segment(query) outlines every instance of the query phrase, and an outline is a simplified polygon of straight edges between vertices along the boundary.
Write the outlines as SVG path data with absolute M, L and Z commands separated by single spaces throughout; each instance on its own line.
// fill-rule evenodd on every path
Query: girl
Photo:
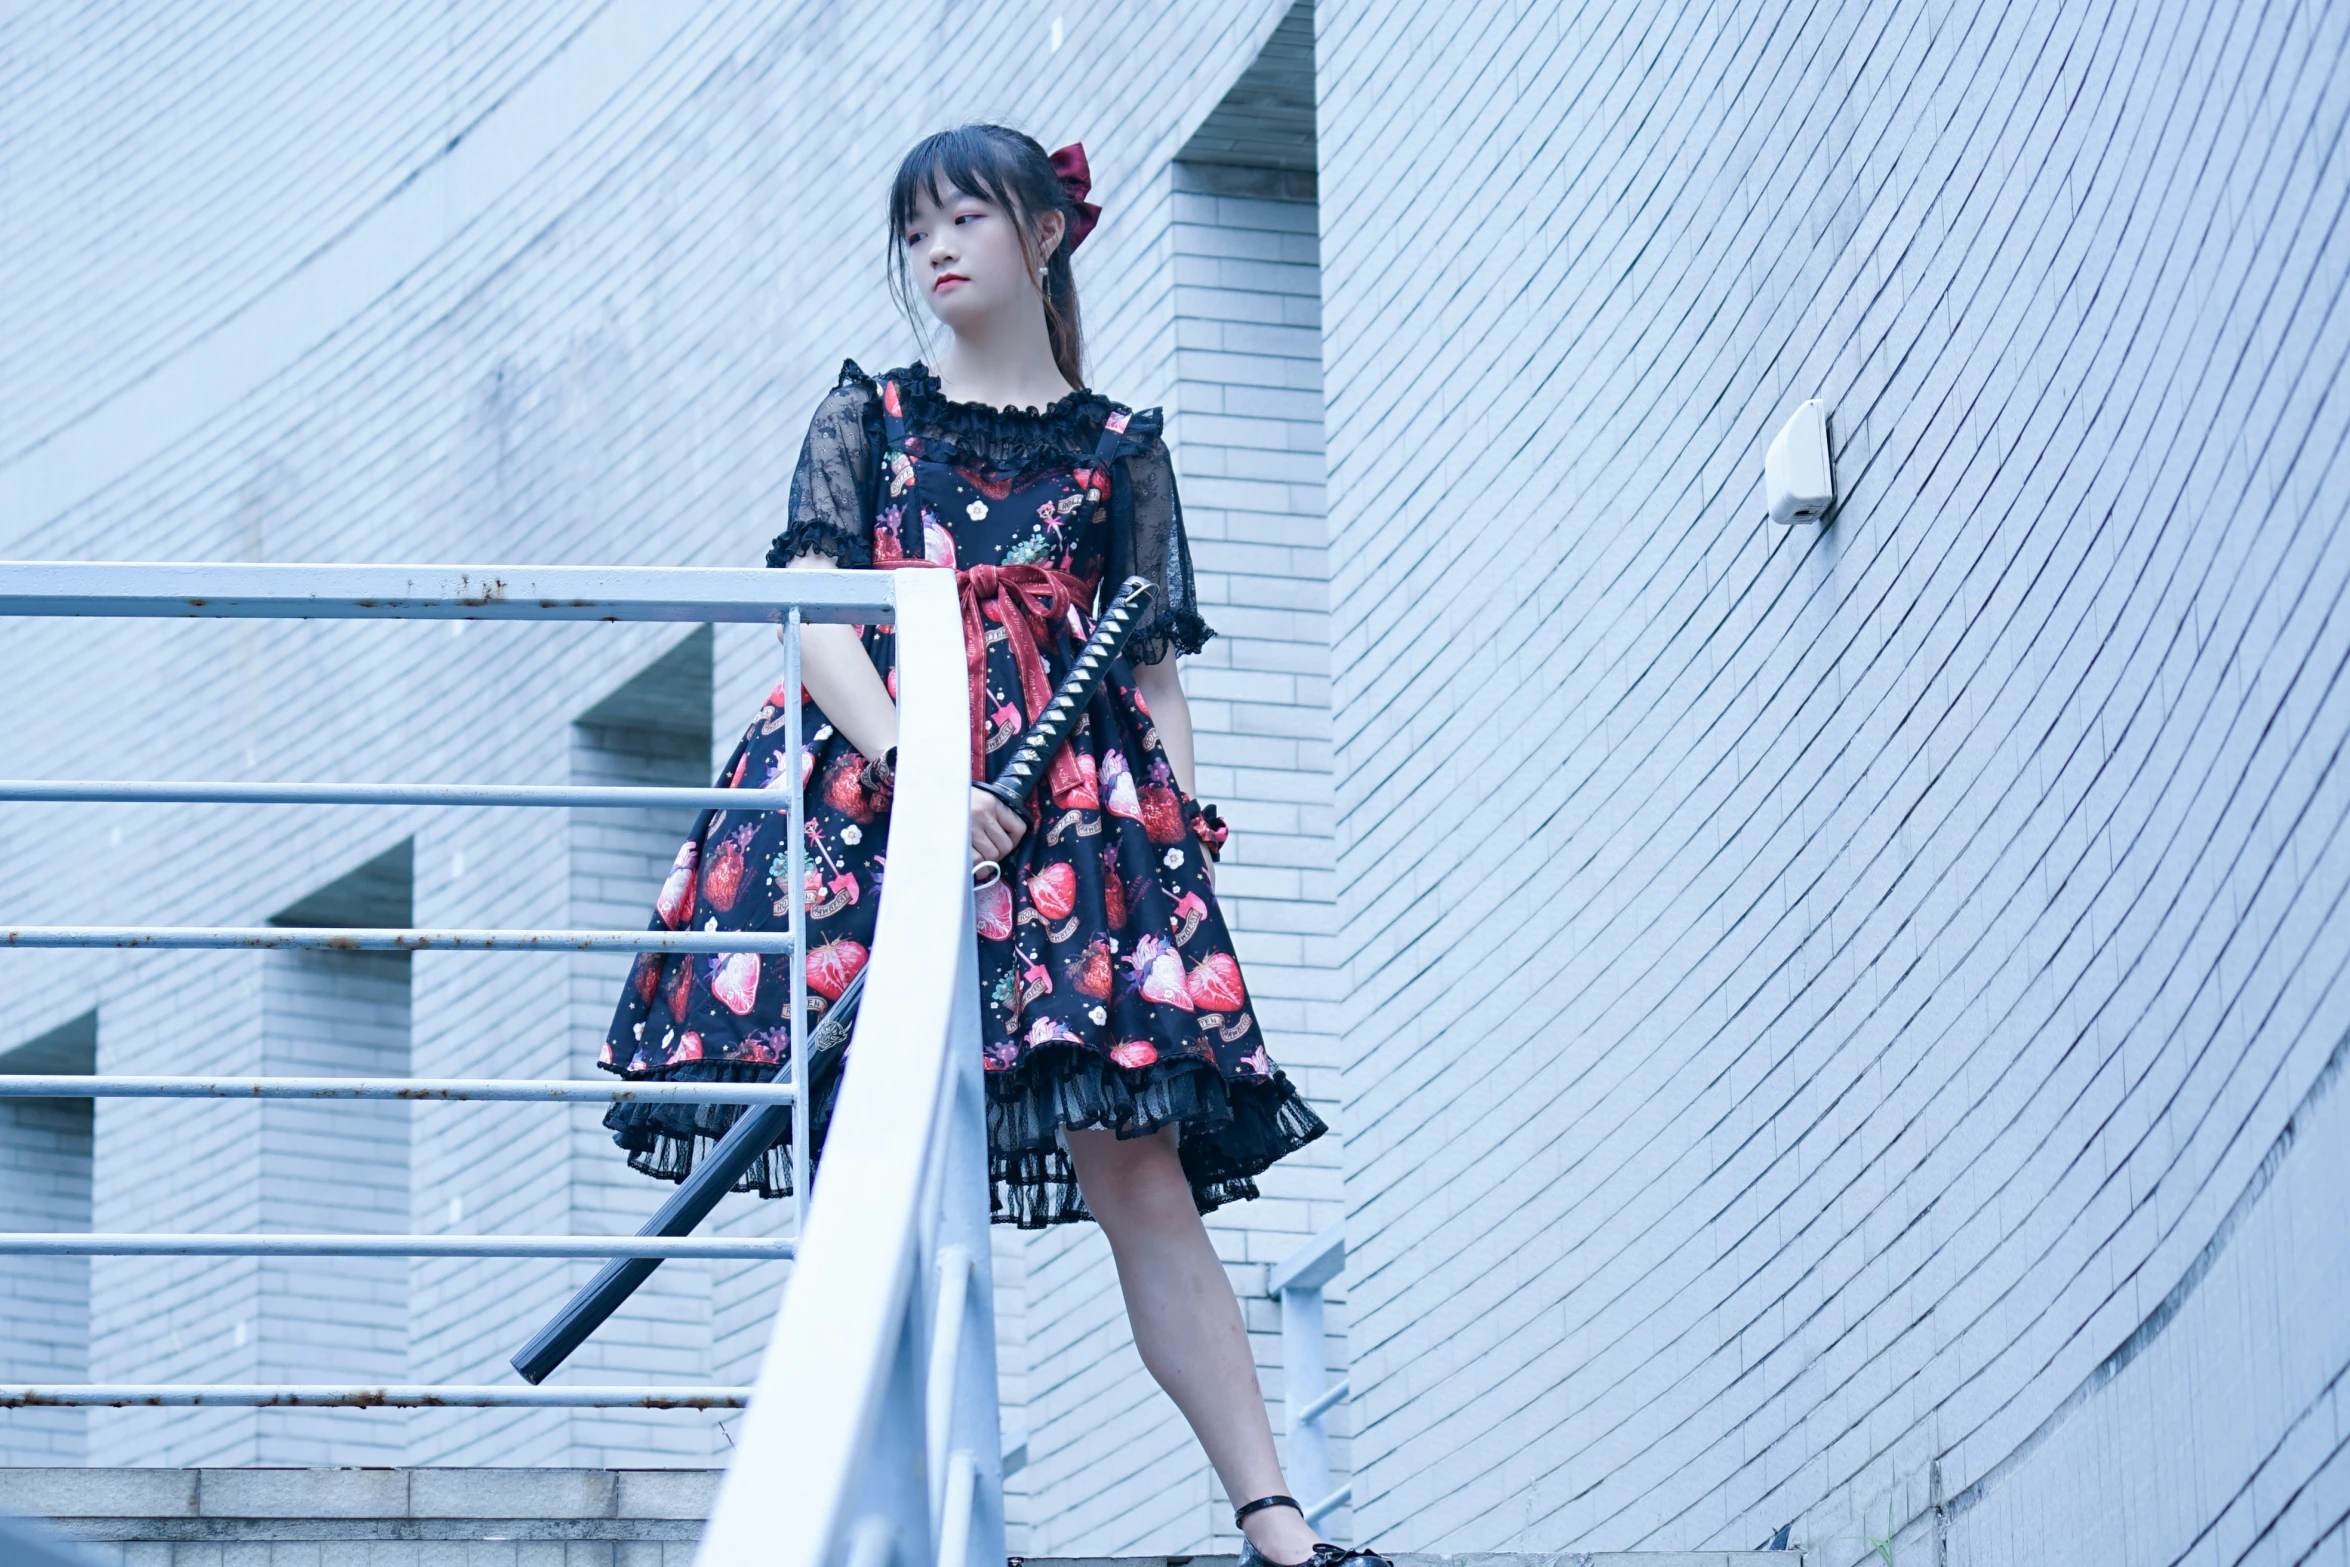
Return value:
M 1141 1357 L 1189 1421 L 1234 1502 L 1254 1566 L 1336 1562 L 1356 1554 L 1317 1541 L 1283 1483 L 1236 1301 L 1199 1217 L 1225 1202 L 1257 1196 L 1254 1175 L 1327 1129 L 1269 1057 L 1212 886 L 1223 826 L 1192 798 L 1193 734 L 1173 655 L 1197 651 L 1211 632 L 1200 617 L 1160 413 L 1132 411 L 1084 387 L 1072 253 L 1097 221 L 1081 147 L 1050 154 L 1017 131 L 976 124 L 925 139 L 901 164 L 890 194 L 894 290 L 910 318 L 917 294 L 952 338 L 937 371 L 920 364 L 870 377 L 850 362 L 811 420 L 770 566 L 952 569 L 985 653 L 971 684 L 974 779 L 1037 715 L 1068 669 L 1103 587 L 1140 574 L 1156 589 L 1148 615 L 1024 815 L 976 787 L 969 796 L 974 854 L 1003 865 L 977 906 L 994 1217 L 1026 1228 L 1097 1218 L 1107 1233 Z M 888 630 L 812 624 L 803 631 L 809 755 L 808 983 L 813 1014 L 838 996 L 867 958 L 883 876 L 896 732 Z M 785 960 L 644 956 L 623 995 L 601 1060 L 631 1077 L 765 1080 L 789 1051 Z M 705 813 L 680 853 L 655 915 L 658 925 L 762 930 L 787 923 L 785 813 Z M 616 1106 L 606 1120 L 639 1171 L 677 1180 L 738 1112 L 718 1107 Z M 768 786 L 784 764 L 781 686 L 752 723 L 721 777 Z M 771 1197 L 789 1192 L 788 1151 L 779 1145 L 741 1184 Z

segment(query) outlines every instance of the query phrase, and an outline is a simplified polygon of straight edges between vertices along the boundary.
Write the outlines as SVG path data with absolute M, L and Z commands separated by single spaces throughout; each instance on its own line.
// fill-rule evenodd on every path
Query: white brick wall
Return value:
M 404 1106 L 108 1100 L 96 1103 L 92 1226 L 126 1231 L 392 1231 L 405 1228 L 409 1112 Z M 149 1258 L 92 1258 L 91 1377 L 111 1381 L 384 1381 L 405 1374 L 407 1322 L 405 1264 L 366 1259 Z M 161 954 L 135 965 L 141 981 L 101 1009 L 100 1070 L 255 1075 L 404 1075 L 408 1068 L 408 957 L 397 955 L 271 952 L 246 954 Z M 403 1449 L 397 1425 L 371 1412 L 259 1410 L 92 1411 L 92 1462 L 380 1463 L 397 1461 Z M 349 925 L 360 918 L 313 885 L 280 905 L 303 920 Z M 347 888 L 351 864 L 331 862 L 326 881 Z
M 263 1228 L 262 1104 L 230 1101 L 98 1101 L 94 1119 L 92 1227 L 100 1230 L 250 1232 Z M 262 1280 L 257 1259 L 96 1257 L 90 1261 L 92 1381 L 260 1381 Z M 166 953 L 121 963 L 136 978 L 101 1003 L 97 1065 L 106 1074 L 189 1072 L 253 1075 L 263 1071 L 263 961 L 259 954 Z M 226 1410 L 90 1411 L 90 1462 L 102 1464 L 261 1463 L 259 1412 Z M 256 924 L 270 908 L 248 910 Z
M 911 353 L 881 285 L 879 201 L 901 147 L 942 121 L 986 114 L 1087 141 L 1109 216 L 1083 256 L 1097 383 L 1142 406 L 1171 400 L 1167 159 L 1273 24 L 1272 0 L 1162 13 L 987 3 L 935 28 L 891 7 L 802 4 L 685 10 L 526 6 L 460 27 L 352 33 L 324 9 L 218 13 L 168 32 L 61 14 L 5 22 L 18 91 L 0 95 L 10 218 L 32 240 L 0 261 L 12 308 L 0 326 L 0 556 L 754 563 L 775 531 L 803 423 L 844 354 L 878 367 Z M 0 691 L 0 720 L 31 771 L 53 776 L 561 779 L 569 774 L 573 720 L 671 645 L 674 628 L 40 623 L 0 627 L 9 666 L 43 672 Z M 572 908 L 570 826 L 546 813 L 12 807 L 0 812 L 0 904 L 20 919 L 253 923 L 390 845 L 414 836 L 416 917 L 431 924 L 560 924 Z M 102 1004 L 108 1070 L 259 1070 L 262 964 L 246 956 L 0 954 L 14 1017 L 32 1032 Z M 575 1179 L 617 1159 L 582 1122 L 538 1107 L 429 1106 L 412 1115 L 410 1222 L 419 1230 L 553 1231 L 613 1223 L 661 1191 Z M 261 1220 L 253 1106 L 109 1103 L 97 1115 L 96 1213 L 113 1228 L 254 1228 Z M 421 1073 L 588 1071 L 569 960 L 428 953 L 413 961 L 411 1068 Z M 259 1274 L 244 1263 L 96 1262 L 92 1375 L 209 1381 L 253 1376 Z M 467 1262 L 410 1267 L 409 1373 L 423 1380 L 492 1380 L 585 1268 Z M 571 1416 L 426 1413 L 399 1420 L 412 1462 L 595 1463 L 628 1455 Z M 256 1448 L 211 1412 L 96 1415 L 91 1453 L 98 1462 L 257 1462 Z M 781 1270 L 736 1268 L 708 1284 L 713 1376 L 748 1373 Z M 718 746 L 775 674 L 773 639 L 717 639 Z M 634 1462 L 679 1462 L 709 1423 L 679 1415 L 628 1437 Z M 668 1374 L 665 1357 L 612 1340 L 597 1376 Z M 733 1200 L 721 1227 L 775 1225 L 779 1205 Z M 1095 87 L 1148 66 L 1155 91 L 1104 97 Z M 1072 71 L 1034 72 L 1059 19 Z
M 272 1101 L 258 1106 L 262 1231 L 399 1233 L 407 1230 L 411 1107 L 403 1104 Z M 403 1259 L 287 1258 L 258 1261 L 256 1315 L 250 1330 L 256 1347 L 256 1380 L 313 1383 L 405 1381 L 408 1325 L 407 1264 Z M 410 957 L 406 954 L 273 952 L 261 957 L 264 1038 L 261 1069 L 274 1076 L 407 1076 Z M 396 1464 L 405 1453 L 400 1427 L 372 1411 L 255 1410 L 256 1463 Z
M 1198 739 L 1200 794 L 1223 803 L 1236 832 L 1217 884 L 1259 1012 L 1283 1065 L 1333 1131 L 1267 1174 L 1259 1202 L 1223 1210 L 1245 1266 L 1233 1269 L 1278 1433 L 1285 1431 L 1279 1309 L 1263 1297 L 1268 1270 L 1343 1215 L 1339 1185 L 1345 1118 L 1338 1101 L 1340 1032 L 1330 748 L 1326 525 L 1324 515 L 1318 207 L 1311 201 L 1264 199 L 1261 180 L 1217 165 L 1175 164 L 1179 388 L 1173 430 L 1204 610 L 1221 634 L 1183 672 Z M 1326 1288 L 1327 1364 L 1332 1378 L 1345 1374 L 1343 1274 Z M 1342 1405 L 1330 1415 L 1332 1483 L 1345 1484 L 1349 1412 Z M 1206 1509 L 1214 1543 L 1238 1549 L 1220 1494 Z M 1345 1538 L 1350 1520 L 1344 1509 L 1324 1521 L 1326 1534 Z
M 15 1231 L 70 1231 L 88 1228 L 90 1214 L 91 1100 L 0 1100 L 0 1229 Z M 89 1259 L 19 1256 L 0 1266 L 0 1377 L 13 1382 L 73 1383 L 86 1380 L 88 1371 Z M 0 1465 L 70 1465 L 84 1462 L 86 1414 L 80 1410 L 13 1410 L 0 1417 Z
M 744 1271 L 740 1265 L 668 1261 L 574 1357 L 563 1374 L 577 1380 L 711 1382 L 712 1304 L 716 1279 Z M 706 632 L 697 632 L 617 693 L 620 700 L 671 665 L 680 706 L 662 727 L 574 725 L 571 770 L 573 782 L 703 787 L 711 783 L 710 678 Z M 571 922 L 584 928 L 635 929 L 647 923 L 652 900 L 696 814 L 690 810 L 584 811 L 571 812 Z M 724 1442 L 712 1431 L 716 1416 L 666 1412 L 599 1411 L 571 1416 L 571 1462 L 586 1465 L 668 1463 L 700 1468 L 724 1460 Z M 629 1170 L 602 1124 L 601 1107 L 568 1111 L 572 1125 L 571 1186 L 574 1227 L 581 1233 L 632 1233 L 673 1189 Z M 572 957 L 570 1076 L 603 1077 L 594 1062 L 632 961 L 624 954 L 584 954 Z M 586 1283 L 596 1266 L 566 1265 L 573 1286 Z M 757 1269 L 779 1279 L 781 1264 L 759 1264 Z M 616 704 L 608 697 L 590 717 Z
M 2278 1141 L 2345 1034 L 2345 619 L 2350 239 L 2339 222 L 2347 18 L 2329 8 L 1838 5 L 1798 11 L 1616 1 L 1576 7 L 1331 6 L 1320 30 L 1341 925 L 1351 996 L 1345 1059 L 1359 1532 L 1408 1550 L 1751 1546 L 1785 1523 L 1828 1564 L 1860 1560 L 1892 1511 L 1902 1561 L 1934 1561 L 1937 1488 L 1950 1562 L 2341 1561 L 2349 1498 L 2337 1408 L 2345 1210 L 2301 1207 L 2284 1172 L 2231 1228 L 2266 1159 L 2335 1169 L 2340 1116 L 2318 1106 L 2287 1150 Z M 1798 399 L 1830 404 L 1843 506 L 1832 525 L 1781 531 L 1762 520 L 1761 452 Z
M 413 1147 L 412 1226 L 422 1233 L 567 1233 L 574 1215 L 570 1113 L 534 1105 L 450 1104 L 417 1114 Z M 569 958 L 543 959 L 531 954 L 419 953 L 415 960 L 414 1070 L 420 1075 L 568 1076 L 574 1064 Z M 557 813 L 533 811 L 449 811 L 432 818 L 417 834 L 416 916 L 420 924 L 547 927 L 564 924 L 571 904 L 569 827 Z M 506 1359 L 568 1294 L 575 1266 L 530 1260 L 420 1260 L 411 1265 L 411 1371 L 420 1382 L 495 1382 L 512 1376 Z M 416 1412 L 406 1420 L 411 1462 L 435 1464 L 567 1464 L 574 1422 L 568 1412 Z M 559 730 L 535 740 L 519 776 L 566 777 L 569 735 Z
M 1178 162 L 1173 174 L 1177 387 L 1170 424 L 1204 614 L 1220 635 L 1182 671 L 1197 736 L 1200 797 L 1218 802 L 1235 835 L 1216 879 L 1272 1052 L 1328 1121 L 1337 1122 L 1326 588 L 1322 482 L 1319 294 L 1314 203 L 1237 194 L 1265 184 L 1248 173 Z M 1156 1389 L 1133 1352 L 1106 1247 L 1093 1232 L 1030 1239 L 1032 1466 L 1023 1479 L 1037 1523 L 1027 1548 L 1042 1555 L 1237 1548 L 1228 1504 L 1177 1411 Z M 1208 1224 L 1240 1295 L 1278 1432 L 1282 1389 L 1278 1307 L 1263 1298 L 1267 1270 L 1340 1215 L 1337 1131 L 1267 1172 L 1260 1200 L 1221 1209 Z M 1344 1372 L 1343 1281 L 1331 1289 L 1331 1374 Z M 1345 1441 L 1332 1454 L 1343 1481 Z M 1104 1449 L 1120 1455 L 1105 1474 Z

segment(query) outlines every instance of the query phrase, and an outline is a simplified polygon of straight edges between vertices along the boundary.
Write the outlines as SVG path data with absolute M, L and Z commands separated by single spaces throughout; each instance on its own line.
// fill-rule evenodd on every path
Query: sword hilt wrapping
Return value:
M 1064 744 L 1152 598 L 1149 580 L 1136 576 L 1122 583 L 1074 661 L 1069 675 L 1042 714 L 1036 717 L 995 779 L 977 784 L 1016 809 L 1022 807 L 1041 779 L 1053 755 Z

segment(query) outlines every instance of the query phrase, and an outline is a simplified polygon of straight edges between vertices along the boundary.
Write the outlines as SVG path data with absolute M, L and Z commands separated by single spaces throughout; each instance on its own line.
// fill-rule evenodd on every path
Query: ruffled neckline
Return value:
M 1042 456 L 1086 460 L 1097 448 L 1106 420 L 1115 412 L 1127 412 L 1131 419 L 1120 449 L 1137 445 L 1159 429 L 1154 410 L 1139 415 L 1092 389 L 1082 386 L 1041 408 L 1022 408 L 953 400 L 944 394 L 935 372 L 921 362 L 868 377 L 852 362 L 844 366 L 844 379 L 852 376 L 873 383 L 896 382 L 905 419 L 911 432 L 994 464 Z
M 889 378 L 898 380 L 904 393 L 911 394 L 912 402 L 963 418 L 981 418 L 1010 424 L 1027 423 L 1042 425 L 1090 414 L 1096 424 L 1118 405 L 1090 388 L 1080 386 L 1041 408 L 1005 406 L 947 398 L 939 378 L 925 363 L 918 361 L 902 370 L 890 372 Z

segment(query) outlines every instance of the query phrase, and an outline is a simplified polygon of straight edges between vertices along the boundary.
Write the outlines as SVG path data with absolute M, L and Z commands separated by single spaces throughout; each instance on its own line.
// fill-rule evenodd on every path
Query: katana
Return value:
M 1050 702 L 1029 724 L 995 778 L 974 783 L 1016 809 L 1023 809 L 1094 697 L 1109 668 L 1129 642 L 1153 595 L 1148 579 L 1130 576 L 1119 586 Z M 791 1106 L 774 1104 L 748 1108 L 638 1232 L 641 1237 L 689 1236 L 743 1174 L 791 1129 Z M 650 1277 L 662 1258 L 628 1257 L 613 1259 L 509 1361 L 522 1378 L 536 1385 L 549 1375 Z M 861 969 L 808 1036 L 808 1076 L 811 1105 L 824 1105 L 841 1071 L 862 997 L 866 970 Z M 1000 867 L 989 862 L 974 869 L 975 889 L 1000 878 Z

